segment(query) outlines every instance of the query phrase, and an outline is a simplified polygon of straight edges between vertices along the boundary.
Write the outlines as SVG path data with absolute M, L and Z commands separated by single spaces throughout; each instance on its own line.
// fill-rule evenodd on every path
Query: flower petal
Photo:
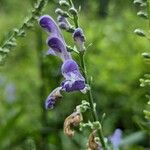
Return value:
M 85 80 L 83 76 L 81 74 L 79 70 L 79 68 L 77 64 L 74 60 L 70 59 L 69 59 L 65 61 L 62 66 L 61 71 L 66 80 L 63 81 L 61 85 L 63 90 L 67 92 L 76 91 L 80 91 L 84 89 L 85 87 Z
M 59 29 L 57 25 L 53 19 L 53 18 L 48 15 L 44 15 L 40 17 L 39 22 L 40 26 L 50 33 L 58 34 L 56 35 L 60 37 L 60 33 Z
M 73 37 L 75 41 L 85 42 L 85 37 L 82 29 L 81 28 L 77 28 L 77 30 L 76 28 L 73 34 Z
M 66 49 L 66 48 L 62 40 L 56 36 L 50 36 L 47 41 L 48 46 L 52 48 L 55 52 L 60 52 L 60 53 L 65 51 Z
M 68 30 L 70 27 L 71 26 L 67 19 L 64 17 L 59 15 L 57 18 L 57 20 L 59 23 L 59 27 L 62 29 L 64 29 Z
M 62 74 L 64 75 L 71 72 L 75 71 L 79 71 L 79 68 L 77 64 L 74 60 L 70 59 L 69 59 L 67 60 L 63 63 L 63 64 L 61 68 Z
M 73 34 L 73 37 L 76 44 L 79 48 L 80 51 L 84 51 L 85 49 L 84 43 L 85 41 L 85 37 L 83 32 L 81 28 L 77 28 L 77 30 L 76 28 Z
M 57 56 L 60 57 L 63 61 L 71 58 L 71 56 L 69 52 L 67 52 L 66 47 L 66 46 L 61 38 L 60 38 L 56 36 L 50 36 L 47 41 L 48 46 L 52 49 Z
M 119 146 L 122 139 L 122 130 L 120 129 L 116 129 L 113 134 L 113 135 L 109 137 L 109 139 L 112 144 L 114 148 L 114 149 L 118 149 Z
M 85 81 L 83 80 L 77 80 L 73 82 L 70 80 L 67 80 L 63 81 L 61 85 L 63 90 L 67 92 L 78 91 L 80 91 L 84 89 L 85 87 Z
M 60 93 L 62 89 L 62 87 L 58 87 L 52 91 L 47 98 L 45 104 L 45 108 L 48 109 L 52 109 L 54 106 L 56 102 L 59 98 L 62 98 L 62 95 Z
M 51 49 L 49 49 L 46 54 L 47 55 L 52 55 L 56 56 L 55 52 Z

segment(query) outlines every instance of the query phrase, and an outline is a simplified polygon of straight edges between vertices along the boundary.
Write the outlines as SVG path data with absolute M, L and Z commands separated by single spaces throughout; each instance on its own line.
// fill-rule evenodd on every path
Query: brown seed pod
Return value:
M 64 134 L 68 135 L 70 137 L 74 136 L 74 130 L 72 129 L 74 126 L 78 126 L 83 119 L 82 116 L 82 114 L 78 112 L 75 112 L 73 113 L 65 119 L 64 124 Z
M 100 143 L 95 140 L 96 136 L 96 132 L 98 131 L 94 130 L 89 136 L 88 143 L 88 150 L 101 150 L 101 146 Z

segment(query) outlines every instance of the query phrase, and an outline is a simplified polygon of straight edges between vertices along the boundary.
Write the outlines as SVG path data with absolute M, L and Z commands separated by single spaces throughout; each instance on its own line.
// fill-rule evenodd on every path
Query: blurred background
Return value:
M 123 138 L 129 137 L 130 140 L 126 140 L 126 143 L 120 148 L 124 150 L 145 150 L 150 148 L 148 135 L 142 132 L 139 123 L 144 120 L 143 110 L 146 106 L 147 100 L 144 96 L 149 92 L 147 88 L 141 88 L 139 80 L 145 73 L 149 73 L 148 66 L 144 61 L 141 55 L 142 52 L 150 50 L 150 44 L 144 39 L 138 37 L 133 34 L 134 29 L 142 27 L 148 29 L 148 23 L 136 16 L 137 9 L 133 4 L 132 0 L 78 0 L 74 0 L 76 6 L 81 5 L 80 19 L 79 21 L 85 33 L 87 41 L 86 45 L 92 44 L 86 56 L 86 60 L 88 72 L 93 79 L 92 85 L 94 98 L 96 100 L 99 117 L 100 119 L 105 111 L 106 116 L 103 122 L 104 133 L 107 137 L 111 135 L 117 127 L 123 131 Z M 60 69 L 61 60 L 56 57 L 50 56 L 45 56 L 44 54 L 48 48 L 45 43 L 47 35 L 36 23 L 33 29 L 28 32 L 26 37 L 18 40 L 18 45 L 9 56 L 5 65 L 0 68 L 0 150 L 35 150 L 82 150 L 86 148 L 88 134 L 77 131 L 74 138 L 70 139 L 63 134 L 63 123 L 66 117 L 72 113 L 76 105 L 80 104 L 84 97 L 81 93 L 77 92 L 63 95 L 63 98 L 52 111 L 46 111 L 44 107 L 44 103 L 47 96 L 53 89 L 59 85 L 62 80 Z M 6 34 L 12 29 L 19 26 L 27 15 L 28 16 L 33 5 L 37 1 L 33 0 L 20 1 L 18 0 L 0 0 L 0 41 L 2 41 Z M 51 15 L 56 20 L 55 10 L 58 6 L 58 0 L 50 0 L 44 13 Z M 64 33 L 65 38 L 67 43 L 74 44 L 70 34 Z M 90 114 L 86 114 L 87 119 Z

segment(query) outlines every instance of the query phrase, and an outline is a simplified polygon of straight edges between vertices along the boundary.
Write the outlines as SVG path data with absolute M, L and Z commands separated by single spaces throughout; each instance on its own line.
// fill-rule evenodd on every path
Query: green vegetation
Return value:
M 106 114 L 103 122 L 104 134 L 108 137 L 113 133 L 116 128 L 122 129 L 123 133 L 123 139 L 121 146 L 121 150 L 144 150 L 150 148 L 149 141 L 149 136 L 144 123 L 148 121 L 144 118 L 143 110 L 148 110 L 146 105 L 148 100 L 145 95 L 150 94 L 148 85 L 141 89 L 139 79 L 143 78 L 144 74 L 150 74 L 150 70 L 149 61 L 145 61 L 141 54 L 145 52 L 150 52 L 150 45 L 149 41 L 142 37 L 138 37 L 134 33 L 135 28 L 140 28 L 149 30 L 149 23 L 136 15 L 138 8 L 133 5 L 132 1 L 128 0 L 109 0 L 109 3 L 104 3 L 104 0 L 98 1 L 99 0 L 91 1 L 89 0 L 75 1 L 76 6 L 81 4 L 81 8 L 79 24 L 82 26 L 87 39 L 86 46 L 90 45 L 86 56 L 87 70 L 92 79 L 93 94 L 96 101 L 99 118 L 102 119 L 103 112 Z M 49 111 L 45 110 L 44 105 L 45 100 L 48 94 L 63 80 L 60 71 L 60 65 L 61 61 L 56 57 L 50 56 L 44 56 L 47 49 L 45 42 L 47 35 L 40 28 L 35 20 L 34 27 L 27 31 L 26 37 L 17 39 L 17 46 L 11 50 L 3 66 L 0 66 L 0 149 L 5 150 L 36 150 L 82 150 L 86 149 L 88 134 L 76 130 L 75 136 L 71 139 L 67 137 L 63 134 L 63 123 L 66 117 L 71 114 L 75 107 L 80 104 L 84 97 L 80 92 L 65 94 L 62 99 L 53 110 Z M 0 0 L 0 34 L 0 43 L 3 43 L 4 39 L 8 36 L 7 33 L 13 29 L 21 25 L 25 17 L 29 15 L 35 0 L 17 1 L 19 0 Z M 56 15 L 54 11 L 57 7 L 57 1 L 49 0 L 43 14 L 50 14 L 56 21 Z M 71 36 L 65 32 L 65 38 L 67 43 L 73 43 Z M 86 114 L 87 121 L 90 114 Z M 76 60 L 79 59 L 75 54 Z M 106 6 L 108 4 L 108 11 Z

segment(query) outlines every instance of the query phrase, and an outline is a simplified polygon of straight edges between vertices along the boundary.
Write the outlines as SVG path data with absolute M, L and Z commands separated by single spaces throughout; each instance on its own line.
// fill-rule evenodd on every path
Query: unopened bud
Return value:
M 67 32 L 72 33 L 75 31 L 74 27 L 70 26 L 67 30 Z
M 60 6 L 67 6 L 68 8 L 69 4 L 68 2 L 64 0 L 60 0 L 59 2 Z
M 137 16 L 141 17 L 145 19 L 148 19 L 148 17 L 147 13 L 143 12 L 144 11 L 139 11 L 137 14 Z
M 135 1 L 132 3 L 137 4 L 139 5 L 143 3 L 143 0 L 134 0 Z
M 142 37 L 146 36 L 143 30 L 141 29 L 135 29 L 134 32 L 135 34 Z
M 142 56 L 147 59 L 150 59 L 150 53 L 142 53 Z
M 55 13 L 61 16 L 65 17 L 69 17 L 69 14 L 61 9 L 59 8 L 58 7 L 55 11 Z
M 69 9 L 70 14 L 75 15 L 77 15 L 77 10 L 73 7 Z
M 77 28 L 77 30 L 76 28 L 73 34 L 73 37 L 75 42 L 79 48 L 81 50 L 79 51 L 84 51 L 85 49 L 84 42 L 85 44 L 85 36 L 81 28 Z
M 67 25 L 65 24 L 67 23 L 61 22 L 58 24 L 61 29 L 66 30 L 68 29 Z
M 55 11 L 56 14 L 61 15 L 63 14 L 63 10 L 59 8 L 58 7 Z

